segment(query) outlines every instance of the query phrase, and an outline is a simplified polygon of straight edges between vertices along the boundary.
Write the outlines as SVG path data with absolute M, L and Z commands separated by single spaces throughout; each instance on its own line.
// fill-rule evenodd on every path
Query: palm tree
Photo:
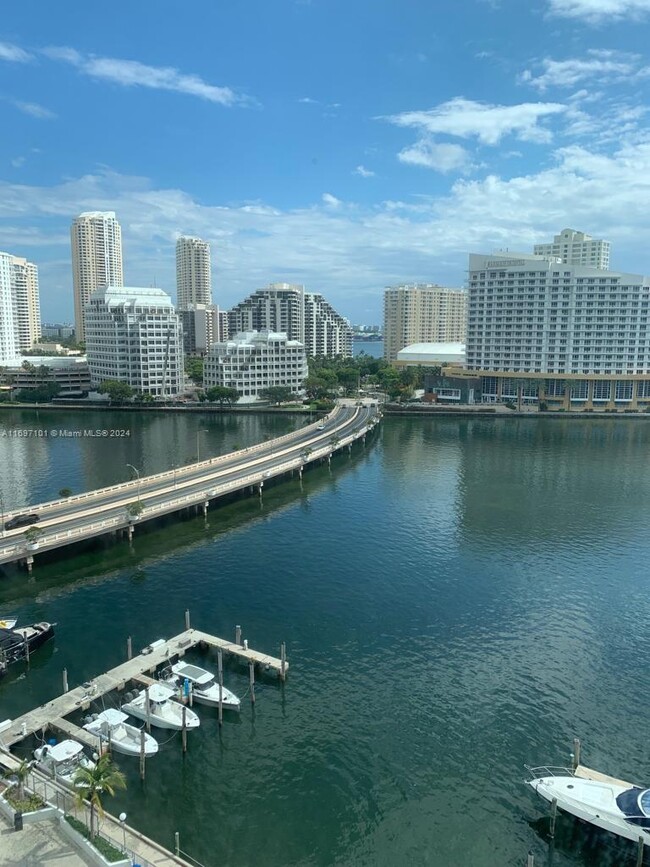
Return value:
M 24 787 L 30 770 L 31 770 L 31 763 L 26 760 L 22 760 L 20 764 L 17 768 L 7 770 L 4 777 L 17 784 L 17 798 L 21 801 L 25 799 Z
M 75 794 L 75 800 L 78 806 L 83 806 L 85 801 L 89 801 L 90 809 L 90 835 L 91 841 L 96 836 L 95 827 L 95 810 L 100 818 L 104 813 L 100 795 L 104 793 L 114 796 L 116 789 L 126 789 L 126 780 L 123 773 L 114 766 L 109 754 L 106 753 L 100 757 L 93 768 L 79 767 L 74 776 Z

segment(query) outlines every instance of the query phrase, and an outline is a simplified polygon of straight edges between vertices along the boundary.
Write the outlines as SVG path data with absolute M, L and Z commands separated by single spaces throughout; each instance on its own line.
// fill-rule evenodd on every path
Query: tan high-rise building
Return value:
M 400 350 L 409 345 L 416 343 L 464 342 L 466 337 L 467 315 L 467 296 L 464 290 L 456 288 L 447 288 L 432 284 L 415 284 L 386 288 L 384 295 L 384 356 L 391 364 L 395 361 Z
M 37 266 L 23 258 L 17 257 L 12 257 L 12 285 L 14 312 L 14 322 L 16 338 L 16 347 L 17 351 L 30 350 L 37 343 L 41 336 L 40 307 L 38 272 Z
M 211 262 L 210 246 L 208 242 L 194 237 L 182 236 L 177 239 L 176 250 L 177 297 L 177 310 L 188 310 L 195 305 L 212 305 Z
M 73 221 L 71 229 L 71 240 L 76 340 L 82 342 L 85 338 L 85 309 L 91 295 L 95 290 L 109 286 L 123 286 L 123 270 L 121 229 L 114 212 L 87 212 L 81 214 Z

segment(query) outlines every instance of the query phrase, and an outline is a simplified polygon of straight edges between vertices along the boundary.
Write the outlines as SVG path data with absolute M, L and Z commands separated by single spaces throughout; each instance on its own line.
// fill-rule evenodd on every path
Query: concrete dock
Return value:
M 148 652 L 143 652 L 81 686 L 70 690 L 13 720 L 9 729 L 0 736 L 5 746 L 10 747 L 30 735 L 40 733 L 54 725 L 66 732 L 65 726 L 71 726 L 64 718 L 75 711 L 88 709 L 93 701 L 114 690 L 123 691 L 129 682 L 139 679 L 142 675 L 153 674 L 158 667 L 166 663 L 173 657 L 181 657 L 189 650 L 201 644 L 223 650 L 224 654 L 239 657 L 245 662 L 264 671 L 271 671 L 284 678 L 289 668 L 288 661 L 249 648 L 243 644 L 226 640 L 189 627 L 177 636 L 167 640 Z

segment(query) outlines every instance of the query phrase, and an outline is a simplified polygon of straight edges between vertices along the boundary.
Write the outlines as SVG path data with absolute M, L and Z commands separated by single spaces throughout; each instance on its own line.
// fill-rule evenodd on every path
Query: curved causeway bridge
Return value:
M 338 406 L 326 417 L 285 436 L 241 450 L 161 473 L 59 500 L 22 508 L 19 513 L 36 513 L 40 519 L 37 525 L 42 532 L 37 541 L 30 543 L 25 537 L 25 528 L 4 532 L 0 542 L 0 564 L 23 561 L 31 571 L 35 553 L 63 547 L 103 534 L 124 530 L 132 537 L 135 524 L 192 507 L 202 509 L 206 514 L 210 501 L 248 487 L 257 488 L 261 494 L 265 480 L 295 471 L 301 475 L 305 464 L 331 458 L 332 453 L 366 436 L 379 420 L 379 412 L 375 406 Z M 142 508 L 138 516 L 129 516 L 126 508 L 137 502 Z

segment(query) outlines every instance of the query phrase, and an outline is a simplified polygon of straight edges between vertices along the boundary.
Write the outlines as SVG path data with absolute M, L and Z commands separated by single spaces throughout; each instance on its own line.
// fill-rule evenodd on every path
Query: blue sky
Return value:
M 463 286 L 468 252 L 529 248 L 567 226 L 613 241 L 612 267 L 650 274 L 650 130 L 648 114 L 650 0 L 249 0 L 245 2 L 142 0 L 104 5 L 24 1 L 4 8 L 0 33 L 0 248 L 38 263 L 44 320 L 72 318 L 69 223 L 81 210 L 115 210 L 122 225 L 126 283 L 159 286 L 175 295 L 174 242 L 179 233 L 196 234 L 212 241 L 214 300 L 226 308 L 269 281 L 299 282 L 323 294 L 353 322 L 381 322 L 382 287 L 409 280 Z

